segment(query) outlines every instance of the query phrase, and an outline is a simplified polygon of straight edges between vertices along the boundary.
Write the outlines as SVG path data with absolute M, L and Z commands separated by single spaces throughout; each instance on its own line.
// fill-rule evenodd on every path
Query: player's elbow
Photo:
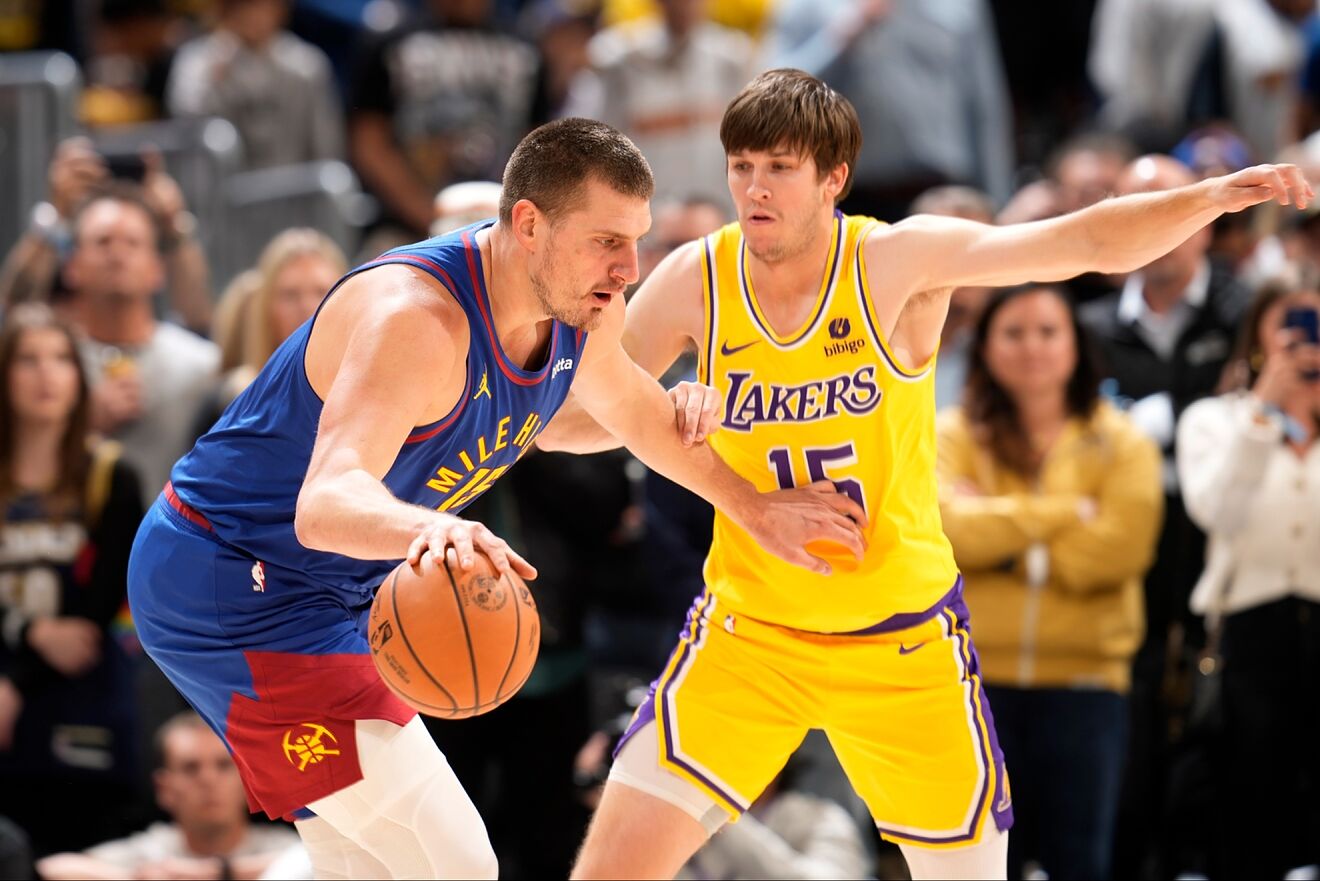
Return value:
M 294 526 L 295 537 L 302 546 L 311 550 L 323 551 L 328 550 L 325 537 L 325 526 L 327 519 L 324 515 L 324 505 L 318 503 L 316 487 L 310 483 L 305 483 L 298 496 L 295 507 Z

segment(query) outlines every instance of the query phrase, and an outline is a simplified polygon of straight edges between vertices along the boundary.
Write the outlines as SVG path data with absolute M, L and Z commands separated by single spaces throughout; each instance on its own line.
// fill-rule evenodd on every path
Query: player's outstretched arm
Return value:
M 694 241 L 677 249 L 660 263 L 627 304 L 623 335 L 623 346 L 628 355 L 650 376 L 658 378 L 668 370 L 683 352 L 700 334 L 703 323 L 703 303 L 700 276 L 700 241 Z M 573 392 L 537 440 L 537 447 L 546 450 L 587 454 L 616 448 L 623 443 L 592 418 Z M 677 427 L 685 445 L 699 443 L 718 427 L 718 409 L 721 399 L 713 389 L 693 383 L 682 383 L 669 391 L 678 423 Z
M 873 285 L 901 295 L 903 300 L 920 291 L 967 285 L 1001 285 L 1060 280 L 1093 271 L 1113 273 L 1134 271 L 1173 249 L 1222 214 L 1237 212 L 1272 199 L 1304 209 L 1314 195 L 1299 168 L 1291 165 L 1263 165 L 1167 191 L 1115 197 L 1062 217 L 1018 225 L 992 226 L 953 218 L 917 216 L 874 232 L 867 241 L 868 270 L 873 276 Z
M 434 282 L 411 268 L 391 266 L 375 269 L 349 280 L 324 307 L 307 348 L 306 361 L 309 380 L 324 402 L 316 440 L 298 500 L 294 526 L 299 541 L 307 547 L 362 559 L 406 559 L 415 564 L 425 551 L 466 569 L 472 565 L 474 549 L 484 551 L 498 568 L 532 579 L 536 571 L 482 524 L 398 500 L 382 482 L 414 427 L 443 417 L 462 393 L 468 341 L 467 325 L 460 306 Z
M 861 527 L 866 523 L 863 509 L 826 480 L 801 488 L 762 493 L 727 466 L 708 445 L 684 446 L 676 427 L 675 409 L 662 388 L 624 350 L 620 341 L 624 316 L 621 302 L 609 306 L 602 327 L 590 336 L 575 383 L 579 399 L 590 415 L 625 444 L 645 464 L 703 497 L 745 529 L 766 549 L 787 561 L 824 575 L 830 572 L 829 564 L 804 550 L 807 543 L 823 539 L 844 545 L 860 559 L 865 548 Z

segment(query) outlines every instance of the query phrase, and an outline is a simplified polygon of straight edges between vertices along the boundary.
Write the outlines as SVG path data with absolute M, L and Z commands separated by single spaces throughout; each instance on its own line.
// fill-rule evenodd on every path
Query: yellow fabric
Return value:
M 710 0 L 707 6 L 706 13 L 710 20 L 725 26 L 742 30 L 754 37 L 761 35 L 769 22 L 773 9 L 773 0 Z M 660 18 L 660 7 L 654 0 L 603 0 L 602 22 L 609 26 Z
M 726 516 L 716 512 L 712 548 L 705 567 L 705 583 L 728 609 L 763 621 L 818 633 L 850 632 L 873 627 L 895 615 L 934 610 L 956 582 L 957 566 L 941 527 L 935 469 L 933 361 L 914 370 L 900 364 L 888 350 L 864 289 L 861 242 L 876 222 L 866 217 L 836 218 L 831 252 L 813 310 L 805 325 L 785 337 L 774 332 L 761 313 L 744 266 L 741 232 L 735 223 L 706 238 L 702 259 L 707 312 L 700 366 L 703 381 L 721 390 L 726 403 L 721 429 L 710 438 L 711 445 L 732 468 L 763 492 L 826 478 L 863 501 L 869 517 L 869 550 L 860 563 L 839 545 L 810 548 L 835 569 L 830 576 L 818 576 L 772 556 Z
M 984 699 L 962 611 L 956 604 L 915 627 L 882 635 L 832 636 L 799 632 L 735 615 L 708 592 L 698 601 L 679 646 L 657 684 L 654 699 L 662 765 L 702 788 L 735 819 L 761 794 L 811 727 L 825 730 L 849 778 L 887 839 L 930 847 L 964 846 L 980 839 L 988 818 L 1010 806 L 1000 754 L 986 717 Z
M 939 416 L 939 471 L 944 525 L 965 578 L 965 599 L 975 618 L 976 643 L 987 683 L 1015 687 L 1100 687 L 1126 693 L 1130 684 L 1129 663 L 1144 634 L 1142 578 L 1152 559 L 1161 521 L 1163 500 L 1159 450 L 1118 411 L 1103 402 L 1089 421 L 1071 420 L 1045 461 L 1035 483 L 999 464 L 975 439 L 961 408 L 947 410 Z M 1033 544 L 1042 544 L 1048 555 L 1048 577 L 1036 588 L 1028 583 L 1024 556 Z M 1099 514 L 1087 524 L 1080 521 L 1077 507 L 1084 496 L 1096 500 Z

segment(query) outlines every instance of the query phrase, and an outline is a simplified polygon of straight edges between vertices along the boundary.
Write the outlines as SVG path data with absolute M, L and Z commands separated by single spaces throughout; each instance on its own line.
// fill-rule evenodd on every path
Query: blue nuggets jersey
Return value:
M 465 391 L 447 417 L 412 431 L 383 482 L 402 501 L 456 513 L 486 490 L 525 452 L 565 399 L 585 341 L 584 333 L 555 321 L 548 355 L 539 370 L 528 371 L 509 361 L 496 337 L 475 232 L 494 223 L 487 221 L 453 233 L 393 250 L 347 274 L 326 297 L 353 274 L 385 264 L 407 264 L 431 274 L 463 306 L 470 332 Z M 176 495 L 208 520 L 218 540 L 263 563 L 303 573 L 307 578 L 347 594 L 351 605 L 362 602 L 395 564 L 389 561 L 366 561 L 304 548 L 294 534 L 295 506 L 315 441 L 322 403 L 307 379 L 303 358 L 316 315 L 279 347 L 256 379 L 226 410 L 216 424 L 174 468 L 171 477 Z

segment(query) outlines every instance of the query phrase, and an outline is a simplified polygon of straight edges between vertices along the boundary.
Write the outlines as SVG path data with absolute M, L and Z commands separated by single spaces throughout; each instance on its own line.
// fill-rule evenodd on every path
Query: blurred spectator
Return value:
M 143 511 L 136 474 L 120 459 L 118 445 L 89 442 L 89 393 L 72 330 L 42 304 L 25 304 L 10 311 L 0 338 L 0 585 L 0 813 L 24 827 L 37 853 L 86 845 L 101 835 L 119 833 L 132 798 L 136 767 L 133 693 L 127 660 L 107 629 L 125 598 L 128 554 Z M 75 823 L 69 820 L 70 805 L 86 805 Z
M 260 283 L 260 276 L 256 268 L 241 271 L 222 292 L 214 311 L 210 337 L 220 350 L 219 370 L 223 374 L 227 374 L 243 362 L 244 335 L 249 307 Z
M 1023 3 L 1012 0 L 989 0 L 1012 105 L 1011 126 L 1015 134 L 1018 161 L 1027 165 L 1040 166 L 1061 142 L 1092 123 L 1096 94 L 1086 70 L 1087 47 L 1091 37 L 1096 0 L 1070 0 L 1060 3 Z
M 546 65 L 546 115 L 556 117 L 566 115 L 564 109 L 569 97 L 573 81 L 590 65 L 589 46 L 599 27 L 600 3 L 596 0 L 533 0 L 525 5 L 519 27 L 538 44 Z
M 103 0 L 91 7 L 95 22 L 91 30 L 90 54 L 84 65 L 86 84 L 81 96 L 79 109 L 81 121 L 91 127 L 124 125 L 159 119 L 165 115 L 165 88 L 176 47 L 183 40 L 185 27 L 182 19 L 174 14 L 165 0 Z
M 939 472 L 944 526 L 966 580 L 967 601 L 975 616 L 978 653 L 1000 740 L 1011 768 L 1016 822 L 1010 841 L 1010 877 L 1021 877 L 1025 860 L 1036 859 L 1051 878 L 1107 878 L 1127 735 L 1127 704 L 1132 659 L 1143 633 L 1141 578 L 1152 559 L 1162 503 L 1159 450 L 1118 411 L 1098 396 L 1099 368 L 1068 299 L 1057 286 L 997 290 L 978 319 L 964 405 L 941 415 L 939 430 Z
M 1089 133 L 1068 140 L 1053 154 L 1048 164 L 1048 176 L 1057 189 L 1059 200 L 1058 207 L 1059 213 L 1072 213 L 1116 194 L 1123 171 L 1134 158 L 1134 146 L 1126 139 L 1113 134 Z
M 423 237 L 433 220 L 432 195 L 448 184 L 473 179 L 499 179 L 510 152 L 523 135 L 546 117 L 543 63 L 537 48 L 492 26 L 490 0 L 427 0 L 419 18 L 370 42 L 356 72 L 350 103 L 348 148 L 364 183 L 382 203 L 383 221 L 364 250 L 373 256 L 389 247 Z
M 284 30 L 291 0 L 219 0 L 220 16 L 213 32 L 182 45 L 170 73 L 166 94 L 170 116 L 221 116 L 234 124 L 242 140 L 244 168 L 251 169 L 314 161 L 345 158 L 344 123 L 328 60 L 321 50 Z
M 1310 0 L 1105 0 L 1097 12 L 1090 68 L 1097 86 L 1107 99 L 1104 112 L 1109 123 L 1142 134 L 1146 145 L 1164 149 L 1180 136 L 1188 125 L 1219 118 L 1231 120 L 1259 156 L 1270 158 L 1295 138 L 1298 86 L 1305 58 L 1305 42 L 1299 24 L 1317 8 Z
M 746 36 L 708 21 L 703 0 L 660 0 L 661 20 L 608 28 L 595 37 L 589 47 L 591 67 L 575 81 L 565 114 L 600 119 L 627 134 L 649 160 L 655 177 L 657 199 L 678 198 L 691 192 L 709 193 L 729 209 L 725 156 L 718 133 L 725 107 L 753 75 L 754 46 Z
M 1108 390 L 1129 405 L 1128 414 L 1164 451 L 1165 517 L 1155 561 L 1145 579 L 1146 636 L 1135 662 L 1131 699 L 1132 729 L 1125 794 L 1121 808 L 1115 874 L 1122 877 L 1145 873 L 1162 837 L 1157 818 L 1162 815 L 1168 751 L 1169 717 L 1161 693 L 1170 662 L 1198 640 L 1195 622 L 1189 619 L 1187 601 L 1204 557 L 1204 537 L 1188 518 L 1181 499 L 1173 457 L 1175 421 L 1192 402 L 1213 393 L 1230 353 L 1236 328 L 1250 296 L 1228 271 L 1206 259 L 1212 233 L 1208 228 L 1196 233 L 1179 247 L 1128 277 L 1122 291 L 1088 303 L 1082 309 L 1082 318 L 1101 346 L 1109 376 Z M 1166 156 L 1144 156 L 1127 167 L 1119 185 L 1123 193 L 1168 189 L 1196 182 L 1188 168 Z
M 281 343 L 314 314 L 327 293 L 348 270 L 346 257 L 335 243 L 322 233 L 310 228 L 294 228 L 280 233 L 263 249 L 254 276 L 248 276 L 236 290 L 243 299 L 237 309 L 235 333 L 227 334 L 227 343 L 235 336 L 239 361 L 223 375 L 211 398 L 202 405 L 194 434 L 198 436 L 207 431 L 227 406 L 249 385 Z
M 1123 171 L 1136 155 L 1133 146 L 1126 138 L 1112 134 L 1093 132 L 1075 137 L 1065 142 L 1051 157 L 1047 167 L 1048 176 L 1057 191 L 1057 211 L 1061 214 L 1079 210 L 1111 196 L 1117 192 Z M 1121 280 L 1099 273 L 1086 273 L 1066 281 L 1065 286 L 1074 304 L 1084 303 L 1113 292 Z
M 1309 315 L 1313 329 L 1320 306 L 1320 293 L 1275 285 L 1262 290 L 1245 319 L 1226 378 L 1230 392 L 1189 406 L 1178 426 L 1178 466 L 1188 512 L 1210 537 L 1207 564 L 1190 602 L 1194 611 L 1207 617 L 1207 629 L 1222 626 L 1219 645 L 1222 667 L 1222 741 L 1218 758 L 1218 832 L 1229 857 L 1222 876 L 1281 878 L 1289 868 L 1320 862 L 1320 765 L 1312 743 L 1320 718 L 1320 692 L 1309 677 L 1296 674 L 1320 666 L 1320 416 L 1320 348 L 1284 323 L 1292 310 Z
M 981 310 L 992 289 L 988 287 L 961 287 L 952 292 L 947 316 L 942 329 L 935 379 L 936 408 L 940 409 L 955 404 L 960 400 L 965 382 L 974 326 Z M 912 213 L 955 217 L 989 224 L 994 222 L 994 207 L 986 194 L 968 187 L 944 186 L 926 191 L 913 202 Z
M 1088 68 L 1092 79 L 1104 101 L 1100 115 L 1106 125 L 1140 137 L 1147 148 L 1168 148 L 1184 132 L 1188 120 L 1192 88 L 1215 28 L 1215 6 L 1218 0 L 1099 0 L 1093 22 Z
M 470 181 L 447 186 L 437 194 L 434 201 L 434 217 L 429 230 L 430 235 L 437 236 L 497 215 L 501 188 L 499 183 L 487 181 Z
M 800 68 L 822 79 L 850 99 L 858 113 L 867 143 L 857 162 L 851 196 L 841 205 L 845 211 L 893 221 L 905 215 L 913 198 L 929 187 L 946 183 L 971 184 L 988 193 L 998 205 L 1009 197 L 1013 159 L 1012 120 L 999 50 L 987 0 L 860 0 L 854 3 L 824 3 L 819 0 L 782 0 L 777 10 L 771 45 L 767 53 L 769 66 Z
M 639 286 L 664 258 L 682 245 L 716 231 L 728 222 L 730 215 L 723 201 L 705 195 L 695 195 L 683 199 L 658 202 L 654 210 L 654 221 L 652 229 L 639 243 Z
M 131 877 L 171 879 L 260 879 L 276 860 L 303 849 L 296 833 L 286 826 L 254 824 L 249 820 L 244 788 L 226 746 L 195 713 L 188 712 L 172 718 L 156 734 L 159 766 L 154 775 L 157 802 L 172 822 L 159 822 L 127 838 L 105 842 L 79 853 L 59 853 L 38 861 L 38 872 L 45 881 L 75 881 Z M 311 878 L 310 860 L 281 861 L 285 878 Z
M 55 301 L 61 293 L 60 267 L 73 246 L 69 223 L 85 201 L 103 190 L 136 188 L 139 182 L 114 178 L 115 171 L 125 171 L 127 166 L 112 168 L 86 138 L 72 138 L 59 144 L 48 171 L 51 202 L 35 205 L 28 232 L 11 248 L 0 271 L 0 306 L 27 301 Z M 136 162 L 141 187 L 140 196 L 150 208 L 160 231 L 159 242 L 164 251 L 168 282 L 164 287 L 167 309 L 193 330 L 204 333 L 210 322 L 212 307 L 207 259 L 195 237 L 196 220 L 187 207 L 178 184 L 168 175 L 158 154 L 149 151 Z
M 162 281 L 163 269 L 151 210 L 129 190 L 118 190 L 93 197 L 73 219 L 73 250 L 64 274 L 74 293 L 74 306 L 84 336 L 79 347 L 93 388 L 92 426 L 123 443 L 125 457 L 143 477 L 144 504 L 150 503 L 164 483 L 173 464 L 191 446 L 193 424 L 200 405 L 215 383 L 219 354 L 216 345 L 174 325 L 156 320 L 151 299 Z

